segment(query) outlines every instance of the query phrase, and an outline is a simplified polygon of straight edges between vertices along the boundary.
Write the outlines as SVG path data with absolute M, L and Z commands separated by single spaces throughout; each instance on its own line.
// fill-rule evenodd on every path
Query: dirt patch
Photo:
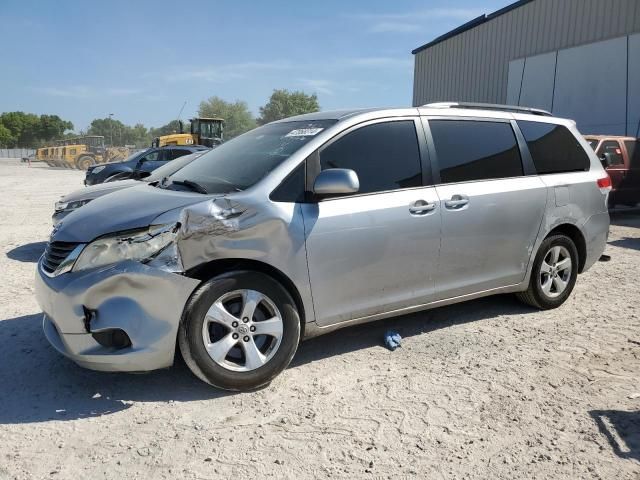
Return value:
M 193 377 L 181 362 L 171 369 L 145 375 L 107 374 L 83 370 L 56 353 L 41 335 L 41 316 L 32 292 L 35 263 L 51 229 L 50 216 L 57 197 L 82 186 L 82 172 L 23 166 L 16 161 L 0 161 L 0 269 L 4 276 L 0 293 L 0 479 L 61 478 L 262 478 L 361 477 L 472 478 L 568 478 L 637 479 L 640 475 L 640 334 L 638 273 L 640 269 L 640 215 L 616 214 L 607 252 L 612 258 L 580 276 L 572 298 L 560 309 L 541 313 L 519 304 L 512 296 L 498 296 L 336 332 L 302 344 L 291 366 L 266 389 L 249 394 L 230 394 L 211 389 Z M 391 353 L 382 347 L 383 333 L 391 326 L 403 336 L 403 347 Z

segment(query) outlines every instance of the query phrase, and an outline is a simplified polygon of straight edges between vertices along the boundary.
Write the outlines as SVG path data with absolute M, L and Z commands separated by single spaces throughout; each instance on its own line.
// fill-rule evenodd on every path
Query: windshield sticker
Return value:
M 325 128 L 306 128 L 304 129 L 297 129 L 293 130 L 286 135 L 284 136 L 286 137 L 290 137 L 311 136 L 315 136 Z

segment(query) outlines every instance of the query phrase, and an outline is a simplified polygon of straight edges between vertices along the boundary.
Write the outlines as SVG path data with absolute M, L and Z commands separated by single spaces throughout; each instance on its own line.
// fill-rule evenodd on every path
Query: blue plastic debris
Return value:
M 384 340 L 385 345 L 389 350 L 393 351 L 397 348 L 401 346 L 401 338 L 400 334 L 394 331 L 389 330 L 385 333 Z

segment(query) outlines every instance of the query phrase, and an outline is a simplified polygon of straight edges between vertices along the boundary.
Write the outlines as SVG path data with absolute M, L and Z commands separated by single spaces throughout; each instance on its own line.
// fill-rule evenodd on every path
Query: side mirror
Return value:
M 313 194 L 323 197 L 341 195 L 359 192 L 359 180 L 355 171 L 348 169 L 325 169 L 316 178 L 313 187 Z

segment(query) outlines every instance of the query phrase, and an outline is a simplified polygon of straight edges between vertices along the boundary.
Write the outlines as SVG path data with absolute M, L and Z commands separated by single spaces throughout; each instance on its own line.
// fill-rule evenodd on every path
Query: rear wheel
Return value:
M 576 246 L 570 238 L 564 235 L 553 235 L 543 241 L 535 258 L 528 289 L 524 292 L 518 293 L 518 298 L 525 303 L 540 309 L 551 309 L 556 308 L 563 304 L 569 296 L 575 285 L 578 271 L 578 255 Z
M 261 273 L 249 271 L 239 271 L 220 275 L 203 284 L 192 296 L 185 309 L 179 332 L 179 346 L 185 361 L 194 374 L 204 381 L 216 387 L 228 390 L 252 390 L 267 384 L 289 365 L 297 348 L 300 335 L 300 319 L 294 302 L 285 288 L 269 276 Z
M 95 160 L 92 156 L 85 155 L 80 157 L 76 160 L 76 165 L 78 169 L 86 171 L 91 166 L 95 164 Z

